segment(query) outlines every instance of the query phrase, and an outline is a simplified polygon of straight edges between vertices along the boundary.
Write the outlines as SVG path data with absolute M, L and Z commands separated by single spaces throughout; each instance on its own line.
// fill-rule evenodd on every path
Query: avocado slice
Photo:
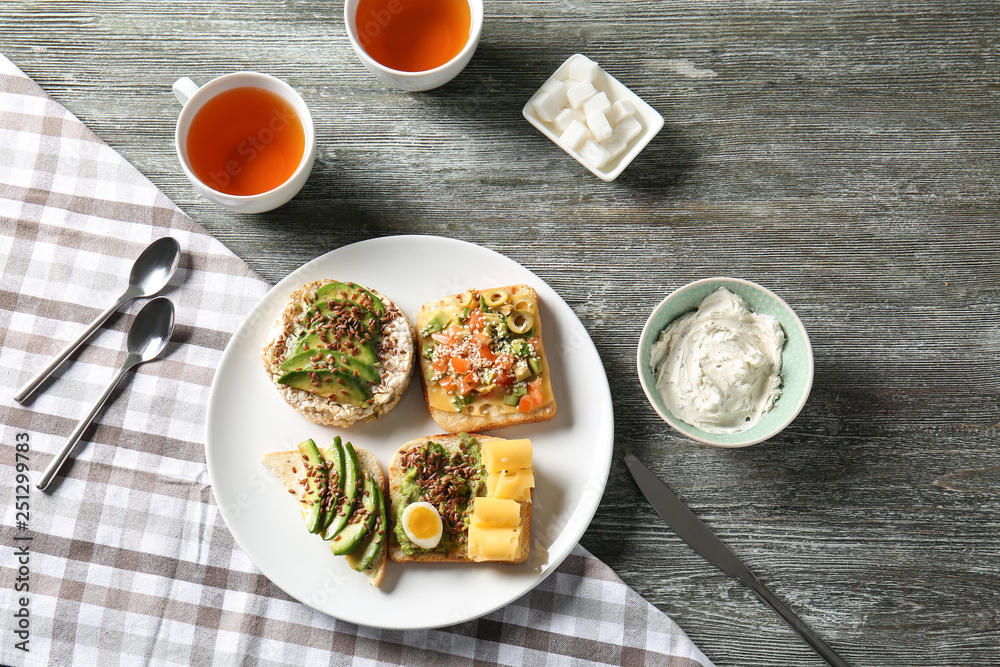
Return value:
M 371 398 L 368 384 L 356 378 L 353 374 L 343 370 L 318 370 L 314 371 L 305 369 L 289 371 L 278 378 L 277 383 L 299 389 L 349 405 L 364 407 Z M 317 384 L 313 384 L 315 378 Z
M 363 492 L 361 499 L 361 506 L 366 512 L 363 519 L 348 523 L 331 541 L 331 550 L 334 555 L 345 555 L 355 550 L 374 524 L 376 516 L 376 510 L 374 501 L 375 495 L 375 486 L 369 474 L 364 473 Z
M 357 493 L 359 468 L 357 456 L 352 444 L 349 442 L 339 446 L 343 452 L 343 467 L 339 474 L 342 485 L 341 503 L 331 511 L 331 521 L 322 534 L 323 539 L 331 540 L 342 530 L 352 515 Z M 340 440 L 339 436 L 334 439 L 334 444 L 340 445 Z
M 385 315 L 385 309 L 380 299 L 369 291 L 361 288 L 353 283 L 331 282 L 316 291 L 315 303 L 322 303 L 327 301 L 340 300 L 351 302 L 379 317 Z
M 325 466 L 319 451 L 314 441 L 310 439 L 299 444 L 298 448 L 304 461 L 314 470 L 322 470 L 325 474 L 316 474 L 306 475 L 306 480 L 304 500 L 305 505 L 302 510 L 307 529 L 312 533 L 319 532 L 323 519 L 323 501 L 327 492 L 328 478 L 325 472 Z
M 327 336 L 315 331 L 308 331 L 299 337 L 293 350 L 292 357 L 305 352 L 310 352 L 315 356 L 316 351 L 336 351 L 373 366 L 378 363 L 377 347 L 364 340 L 359 340 L 349 335 L 338 336 L 334 335 Z
M 437 311 L 420 332 L 420 335 L 425 337 L 437 332 L 441 331 L 453 320 L 445 311 Z
M 379 484 L 373 484 L 374 498 L 377 517 L 372 528 L 365 537 L 361 543 L 347 558 L 351 567 L 357 571 L 362 572 L 370 567 L 383 548 L 387 537 L 385 530 L 387 525 L 385 501 Z
M 306 369 L 310 370 L 323 369 L 327 367 L 339 367 L 353 375 L 356 370 L 357 376 L 367 381 L 374 383 L 379 382 L 379 373 L 373 365 L 360 361 L 354 357 L 332 350 L 321 349 L 317 351 L 306 351 L 288 358 L 281 365 L 281 369 L 285 371 Z
M 336 436 L 327 448 L 319 453 L 327 469 L 327 496 L 333 496 L 324 504 L 325 508 L 317 530 L 312 532 L 323 533 L 327 529 L 336 513 L 336 507 L 330 506 L 343 496 L 343 477 L 344 461 L 345 455 L 341 443 L 340 436 Z

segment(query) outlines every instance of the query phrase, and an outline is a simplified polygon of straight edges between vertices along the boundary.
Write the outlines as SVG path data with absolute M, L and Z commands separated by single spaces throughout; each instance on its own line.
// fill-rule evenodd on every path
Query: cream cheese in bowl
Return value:
M 668 409 L 678 418 L 709 433 L 737 433 L 752 428 L 775 404 L 781 394 L 782 349 L 786 340 L 781 324 L 774 317 L 752 311 L 740 296 L 721 286 L 702 299 L 696 309 L 672 321 L 661 333 L 650 349 L 649 362 L 655 373 L 656 389 Z

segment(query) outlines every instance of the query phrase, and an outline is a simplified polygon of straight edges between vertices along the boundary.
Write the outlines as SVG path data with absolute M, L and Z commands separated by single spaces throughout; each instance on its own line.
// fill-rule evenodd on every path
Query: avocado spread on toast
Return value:
M 439 443 L 428 442 L 406 453 L 401 460 L 401 466 L 405 471 L 398 490 L 402 500 L 393 518 L 394 534 L 402 551 L 408 555 L 420 553 L 464 551 L 469 523 L 472 498 L 485 493 L 486 483 L 486 472 L 482 464 L 480 445 L 474 436 L 462 433 L 458 451 L 449 451 Z M 429 502 L 437 508 L 443 523 L 443 531 L 440 543 L 434 549 L 424 549 L 414 544 L 407 536 L 403 527 L 402 515 L 407 505 L 421 501 Z

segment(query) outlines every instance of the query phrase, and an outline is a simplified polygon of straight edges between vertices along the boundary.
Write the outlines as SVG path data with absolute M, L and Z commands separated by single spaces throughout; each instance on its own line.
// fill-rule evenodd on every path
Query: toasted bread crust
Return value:
M 459 447 L 459 436 L 454 434 L 442 434 L 414 439 L 402 446 L 395 454 L 389 467 L 389 493 L 390 501 L 389 512 L 389 558 L 398 563 L 417 562 L 449 562 L 472 563 L 468 558 L 465 547 L 453 548 L 449 553 L 437 552 L 417 553 L 409 556 L 402 550 L 395 535 L 395 518 L 399 509 L 405 502 L 399 488 L 406 471 L 400 465 L 401 457 L 410 450 L 420 447 L 429 442 L 439 443 L 449 452 L 457 451 Z M 492 563 L 504 563 L 515 564 L 525 562 L 530 554 L 530 535 L 532 502 L 521 502 L 521 522 L 523 533 L 521 544 L 521 552 L 516 559 L 508 561 L 488 561 Z M 476 439 L 481 443 L 491 440 L 501 440 L 501 438 L 479 434 L 475 434 Z
M 297 450 L 268 453 L 262 457 L 261 461 L 278 479 L 287 489 L 293 491 L 297 503 L 303 499 L 305 486 L 298 482 L 306 478 L 301 453 Z M 369 451 L 360 447 L 354 447 L 360 467 L 370 475 L 378 484 L 383 493 L 384 498 L 388 499 L 386 481 L 378 459 Z M 370 567 L 364 572 L 369 578 L 369 583 L 374 587 L 378 587 L 382 581 L 385 573 L 388 549 L 383 548 Z M 386 507 L 387 515 L 390 510 Z
M 406 316 L 389 298 L 374 289 L 355 282 L 353 284 L 370 292 L 380 299 L 392 318 L 380 328 L 384 349 L 379 356 L 383 376 L 379 384 L 373 387 L 372 405 L 360 408 L 312 395 L 304 390 L 277 383 L 284 372 L 280 366 L 290 355 L 297 336 L 305 328 L 300 321 L 302 316 L 315 296 L 316 290 L 334 280 L 321 280 L 307 283 L 290 294 L 282 311 L 272 326 L 261 350 L 261 358 L 268 377 L 284 400 L 296 410 L 315 423 L 345 428 L 357 421 L 370 421 L 378 418 L 396 405 L 408 385 L 414 364 L 416 332 Z
M 427 376 L 432 362 L 418 354 L 420 362 L 420 374 L 425 401 L 432 417 L 437 424 L 450 433 L 489 431 L 504 427 L 550 420 L 556 416 L 557 408 L 554 398 L 549 402 L 526 413 L 516 412 L 506 413 L 494 410 L 486 414 L 474 415 L 463 412 L 444 410 L 431 405 Z M 420 313 L 438 310 L 447 305 L 455 302 L 461 295 L 455 294 L 421 305 Z M 518 293 L 529 294 L 538 304 L 538 296 L 535 289 L 525 283 L 501 287 L 512 294 Z M 536 312 L 536 325 L 538 338 L 542 343 L 540 349 L 540 358 L 545 359 L 544 345 L 540 323 Z M 547 361 L 545 366 L 548 373 Z

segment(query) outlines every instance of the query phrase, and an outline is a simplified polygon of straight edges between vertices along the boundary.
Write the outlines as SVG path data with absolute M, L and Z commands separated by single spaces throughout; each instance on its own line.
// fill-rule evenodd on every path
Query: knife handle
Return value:
M 835 667 L 850 667 L 849 663 L 844 660 L 828 645 L 804 622 L 789 608 L 777 598 L 758 580 L 754 579 L 751 588 L 762 600 L 770 606 L 829 664 Z

